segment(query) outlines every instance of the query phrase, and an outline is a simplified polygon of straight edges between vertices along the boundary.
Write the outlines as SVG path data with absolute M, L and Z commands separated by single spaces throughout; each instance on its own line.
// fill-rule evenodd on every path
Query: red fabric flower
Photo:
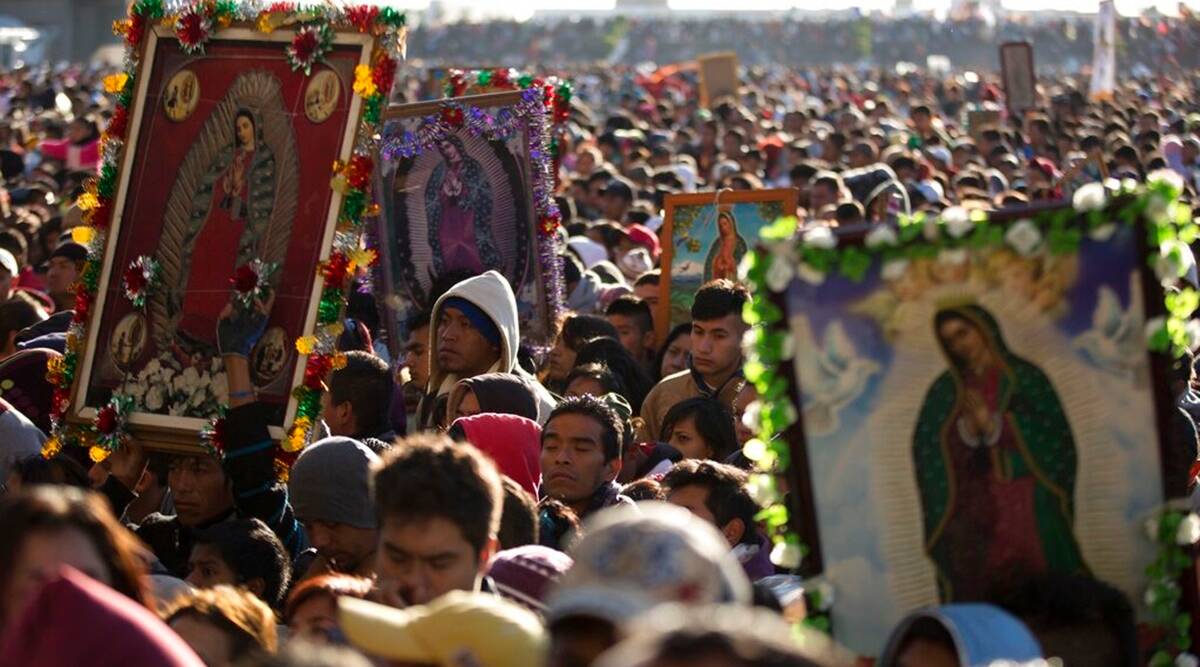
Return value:
M 124 278 L 124 283 L 127 290 L 133 293 L 139 293 L 146 288 L 148 282 L 141 266 L 132 263 L 125 271 Z
M 379 8 L 375 6 L 370 6 L 358 5 L 350 7 L 345 10 L 347 20 L 356 27 L 359 32 L 364 33 L 370 32 L 379 13 Z
M 361 155 L 354 155 L 348 163 L 345 173 L 348 184 L 352 187 L 358 189 L 362 189 L 366 187 L 369 181 L 373 166 L 371 158 Z
M 454 97 L 461 96 L 465 92 L 466 84 L 462 71 L 455 70 L 450 74 L 449 81 L 450 79 L 451 96 Z
M 326 287 L 331 287 L 339 289 L 343 288 L 348 274 L 349 258 L 344 254 L 340 252 L 334 252 L 323 266 L 322 273 Z
M 180 17 L 178 29 L 176 35 L 181 42 L 187 46 L 194 46 L 202 43 L 208 39 L 208 31 L 205 25 L 205 20 L 203 16 L 195 11 L 190 11 Z
M 98 206 L 92 210 L 91 215 L 90 224 L 94 227 L 101 229 L 106 229 L 110 223 L 111 213 L 111 204 L 109 199 L 100 198 Z
M 453 127 L 461 127 L 464 121 L 464 116 L 461 108 L 450 106 L 442 109 L 442 119 L 448 124 Z
M 259 279 L 258 275 L 253 268 L 248 263 L 237 268 L 231 282 L 237 291 L 244 294 L 249 293 L 257 288 Z
M 86 322 L 90 310 L 91 300 L 85 289 L 81 287 L 77 290 L 75 298 L 73 322 L 78 323 L 82 323 Z
M 510 88 L 512 85 L 508 68 L 497 68 L 493 73 L 493 86 L 497 88 Z
M 397 68 L 396 61 L 389 57 L 381 54 L 377 60 L 372 71 L 372 77 L 373 81 L 386 99 L 392 87 Z
M 143 16 L 139 14 L 133 14 L 130 19 L 129 27 L 125 35 L 126 41 L 128 45 L 133 46 L 139 45 L 145 35 L 145 20 Z
M 326 376 L 332 368 L 332 360 L 328 355 L 310 355 L 305 368 L 304 379 L 304 386 L 310 389 L 319 391 L 323 390 L 323 383 Z
M 65 412 L 69 404 L 69 390 L 66 388 L 55 388 L 53 392 L 51 408 L 51 416 L 56 419 L 62 416 Z
M 291 44 L 294 52 L 294 59 L 300 62 L 310 62 L 313 58 L 318 46 L 318 40 L 317 33 L 312 30 L 302 30 L 296 34 Z
M 110 405 L 106 405 L 98 411 L 95 423 L 95 427 L 98 433 L 103 434 L 110 434 L 114 432 L 117 426 L 118 419 L 116 409 Z
M 115 108 L 106 130 L 110 136 L 118 138 L 124 138 L 126 132 L 127 122 L 127 107 L 118 104 Z

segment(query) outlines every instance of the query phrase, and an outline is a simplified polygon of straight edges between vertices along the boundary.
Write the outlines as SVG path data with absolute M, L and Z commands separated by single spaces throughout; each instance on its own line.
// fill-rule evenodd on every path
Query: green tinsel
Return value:
M 367 99 L 364 106 L 364 112 L 363 121 L 372 124 L 378 123 L 383 105 L 383 95 L 377 94 Z
M 523 74 L 517 79 L 517 83 L 520 88 L 526 89 L 532 86 L 533 81 L 533 77 L 528 74 Z
M 236 18 L 240 4 L 235 0 L 217 0 L 213 7 L 213 14 L 214 18 L 225 16 L 232 18 Z
M 62 377 L 66 386 L 70 386 L 73 381 L 77 364 L 77 354 L 72 350 L 68 349 L 64 352 L 63 363 L 63 372 Z
M 569 102 L 573 96 L 573 88 L 570 82 L 563 82 L 558 88 L 556 92 L 559 99 L 560 99 L 564 102 Z
M 100 262 L 90 260 L 86 262 L 80 277 L 80 281 L 90 293 L 95 293 L 98 288 L 98 282 L 100 274 Z
M 344 298 L 343 289 L 332 287 L 328 287 L 323 290 L 318 309 L 318 325 L 324 325 L 336 323 L 340 319 Z
M 491 71 L 484 69 L 479 72 L 477 76 L 478 85 L 483 86 L 488 86 L 491 81 L 493 76 Z
M 165 12 L 164 6 L 162 0 L 140 0 L 134 5 L 132 13 L 139 15 L 147 19 L 157 20 L 163 17 Z
M 298 397 L 297 415 L 310 418 L 315 421 L 316 417 L 320 414 L 321 402 L 321 392 L 312 390 L 306 388 L 303 394 Z
M 380 11 L 377 21 L 391 27 L 403 27 L 406 22 L 406 18 L 404 14 L 391 7 L 383 7 Z
M 106 199 L 111 199 L 114 193 L 116 181 L 116 166 L 112 164 L 106 164 L 102 167 L 97 184 L 97 195 Z
M 365 194 L 360 190 L 350 190 L 345 196 L 340 220 L 354 224 L 358 224 L 366 208 L 366 199 Z

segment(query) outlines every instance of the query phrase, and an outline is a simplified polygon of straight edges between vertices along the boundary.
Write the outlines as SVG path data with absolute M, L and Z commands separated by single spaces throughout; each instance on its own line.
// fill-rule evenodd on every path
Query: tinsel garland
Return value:
M 547 299 L 553 318 L 564 310 L 564 285 L 559 257 L 560 243 L 557 232 L 561 222 L 561 216 L 553 197 L 554 179 L 549 144 L 549 127 L 543 89 L 529 87 L 522 92 L 520 101 L 510 107 L 502 107 L 492 112 L 478 107 L 447 100 L 442 103 L 439 113 L 427 116 L 421 120 L 415 131 L 408 129 L 391 133 L 384 138 L 380 152 L 382 158 L 389 161 L 413 158 L 436 147 L 457 131 L 464 130 L 470 135 L 489 141 L 504 141 L 518 134 L 523 134 L 530 151 L 533 196 L 536 219 L 538 256 L 542 277 L 547 283 Z
M 326 281 L 318 308 L 318 324 L 314 333 L 302 338 L 315 340 L 309 362 L 315 366 L 311 376 L 337 368 L 339 361 L 332 344 L 340 332 L 339 317 L 346 301 L 347 274 L 374 261 L 374 255 L 362 249 L 363 217 L 378 211 L 367 193 L 381 112 L 391 91 L 398 61 L 405 56 L 406 16 L 392 7 L 350 6 L 332 3 L 301 5 L 289 2 L 268 3 L 250 0 L 136 0 L 130 4 L 127 17 L 113 22 L 113 32 L 125 42 L 124 72 L 105 78 L 104 87 L 114 102 L 111 118 L 100 139 L 101 159 L 96 177 L 88 181 L 78 202 L 85 225 L 72 235 L 88 247 L 88 257 L 76 288 L 75 314 L 68 328 L 64 356 L 48 365 L 47 379 L 54 387 L 50 416 L 52 431 L 42 451 L 49 458 L 66 446 L 92 446 L 99 441 L 112 442 L 111 433 L 98 439 L 96 425 L 69 425 L 65 419 L 98 284 L 118 181 L 118 170 L 128 132 L 130 109 L 145 52 L 146 34 L 156 23 L 173 29 L 183 51 L 199 52 L 221 31 L 235 24 L 254 27 L 265 34 L 290 25 L 294 35 L 284 48 L 291 63 L 304 69 L 321 58 L 321 48 L 290 53 L 302 34 L 314 33 L 319 48 L 323 37 L 337 30 L 351 30 L 376 37 L 369 70 L 373 88 L 362 83 L 354 88 L 364 103 L 350 166 L 335 164 L 335 175 L 345 179 L 339 223 L 330 257 L 347 259 L 323 262 L 319 276 Z M 276 470 L 285 479 L 296 452 L 309 440 L 312 426 L 319 417 L 321 383 L 309 382 L 294 388 L 298 412 L 281 447 L 276 447 Z M 101 426 L 107 427 L 117 408 L 110 403 Z M 125 397 L 113 397 L 131 411 L 136 408 Z M 97 446 L 92 452 L 94 458 L 112 450 Z

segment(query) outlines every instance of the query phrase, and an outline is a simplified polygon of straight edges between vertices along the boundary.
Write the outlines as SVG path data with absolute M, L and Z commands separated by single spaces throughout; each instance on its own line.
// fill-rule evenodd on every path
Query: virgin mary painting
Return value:
M 428 240 L 432 250 L 433 276 L 455 271 L 478 275 L 489 269 L 502 270 L 502 259 L 492 235 L 492 197 L 491 186 L 479 162 L 469 155 L 458 137 L 448 136 L 437 148 L 443 159 L 434 169 L 425 188 L 425 202 L 428 224 Z
M 253 259 L 257 242 L 267 225 L 274 200 L 275 164 L 273 154 L 262 139 L 258 121 L 251 109 L 239 108 L 234 118 L 233 141 L 209 167 L 192 199 L 190 224 L 184 243 L 190 250 L 186 255 L 184 272 L 187 277 L 182 299 L 178 331 L 192 341 L 210 346 L 215 345 L 218 317 L 230 298 L 229 280 L 238 266 Z
M 977 304 L 941 309 L 935 316 L 935 335 L 949 366 L 927 390 L 918 418 L 912 449 L 924 523 L 925 549 L 935 567 L 940 596 L 945 602 L 980 600 L 1012 577 L 1050 572 L 1087 573 L 1073 529 L 1077 456 L 1071 428 L 1052 382 L 1038 367 L 1010 351 L 993 316 Z
M 736 219 L 730 209 L 722 208 L 718 213 L 716 222 L 718 234 L 711 247 L 705 262 L 705 282 L 720 279 L 736 279 L 738 265 L 748 248 L 745 240 L 738 234 Z

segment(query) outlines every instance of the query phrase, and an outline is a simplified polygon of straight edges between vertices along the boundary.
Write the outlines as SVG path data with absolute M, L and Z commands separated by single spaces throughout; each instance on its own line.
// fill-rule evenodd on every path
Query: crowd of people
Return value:
M 925 64 L 928 55 L 946 56 L 956 67 L 993 69 L 996 62 L 996 45 L 1008 41 L 1028 41 L 1034 45 L 1038 65 L 1053 71 L 1072 71 L 1092 62 L 1094 19 L 1089 16 L 1053 18 L 1036 15 L 995 17 L 968 15 L 939 20 L 930 15 L 890 16 L 836 16 L 820 19 L 781 15 L 753 19 L 727 14 L 716 17 L 588 17 L 571 20 L 554 18 L 524 22 L 509 21 L 461 22 L 423 25 L 410 36 L 411 53 L 422 61 L 456 67 L 476 65 L 553 66 L 563 62 L 624 64 L 657 63 L 661 65 L 688 61 L 700 54 L 734 50 L 747 65 L 825 66 L 849 63 L 889 67 L 900 62 Z M 1139 16 L 1120 18 L 1118 25 L 1122 57 L 1130 68 L 1139 66 L 1155 70 L 1170 63 L 1187 70 L 1200 64 L 1194 45 L 1200 34 L 1200 21 L 1185 11 L 1183 17 Z
M 1067 200 L 1082 184 L 1169 169 L 1184 183 L 1189 202 L 1200 187 L 1200 104 L 1193 70 L 1187 77 L 1126 76 L 1108 100 L 1092 101 L 1084 77 L 1043 78 L 1033 110 L 1009 114 L 996 73 L 784 68 L 800 54 L 837 34 L 790 23 L 778 40 L 736 38 L 771 67 L 748 72 L 739 95 L 699 108 L 695 77 L 687 73 L 650 79 L 624 68 L 578 67 L 579 94 L 559 145 L 562 167 L 557 201 L 564 220 L 560 259 L 569 311 L 561 314 L 551 350 L 530 350 L 522 336 L 512 285 L 493 270 L 451 284 L 403 328 L 404 339 L 379 344 L 381 317 L 362 317 L 342 337 L 347 364 L 331 373 L 322 402 L 323 437 L 303 449 L 285 484 L 277 482 L 264 409 L 249 392 L 231 392 L 222 454 L 151 452 L 131 438 L 109 458 L 94 464 L 80 447 L 42 457 L 53 393 L 44 371 L 61 352 L 86 251 L 70 230 L 81 224 L 73 202 L 96 162 L 99 131 L 109 113 L 95 73 L 79 69 L 21 70 L 0 74 L 0 665 L 424 665 L 501 666 L 853 665 L 855 658 L 816 631 L 796 629 L 807 614 L 793 571 L 774 563 L 743 445 L 755 435 L 748 408 L 758 397 L 743 375 L 746 287 L 726 278 L 702 285 L 690 306 L 691 321 L 655 337 L 660 295 L 663 197 L 674 192 L 794 186 L 800 195 L 796 213 L 805 226 L 887 224 L 902 210 L 937 212 L 954 205 L 985 210 Z M 1130 601 L 1107 584 L 1076 575 L 1034 573 L 994 597 L 922 610 L 905 619 L 875 653 L 881 666 L 986 665 L 1061 657 L 1068 666 L 1142 664 L 1145 637 L 1139 635 Z M 411 52 L 493 58 L 518 45 L 601 58 L 588 37 L 612 33 L 602 22 L 549 30 L 519 23 L 416 31 Z M 714 35 L 712 47 L 738 32 L 686 24 L 659 33 L 657 48 L 634 56 L 675 60 L 676 37 Z M 1141 23 L 1125 26 L 1157 58 L 1167 38 L 1191 23 L 1143 34 Z M 647 25 L 630 27 L 631 43 L 650 49 Z M 968 111 L 995 110 L 984 127 L 968 126 Z M 414 96 L 424 73 L 401 73 Z M 1059 34 L 1044 39 L 1068 50 L 1075 49 Z

